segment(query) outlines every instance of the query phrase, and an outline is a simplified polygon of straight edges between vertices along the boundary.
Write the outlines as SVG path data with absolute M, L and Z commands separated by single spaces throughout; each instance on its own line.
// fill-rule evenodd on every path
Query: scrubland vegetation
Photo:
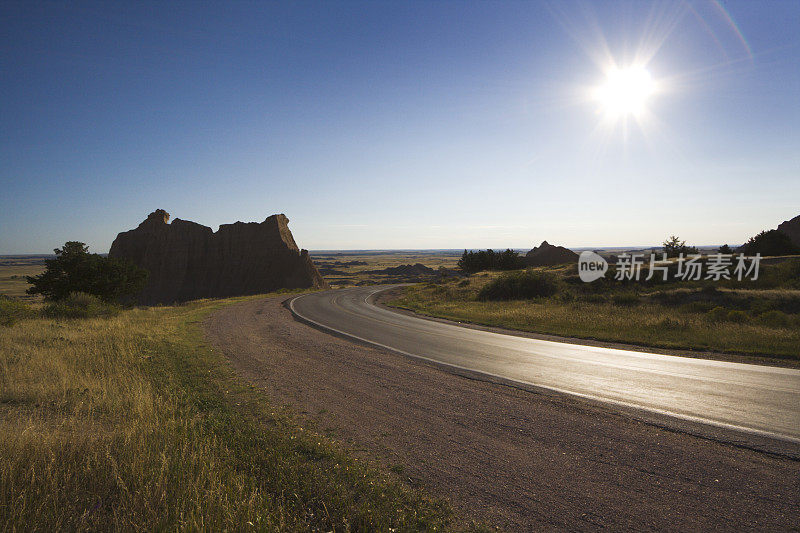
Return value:
M 53 531 L 82 529 L 127 530 L 230 530 L 343 531 L 442 530 L 452 517 L 448 506 L 404 485 L 397 477 L 362 464 L 334 443 L 270 404 L 260 391 L 244 385 L 233 376 L 223 357 L 202 344 L 199 323 L 214 308 L 236 300 L 203 301 L 181 306 L 124 310 L 102 306 L 99 299 L 77 294 L 52 305 L 31 307 L 11 299 L 0 300 L 3 317 L 13 317 L 0 327 L 0 530 Z
M 791 258 L 776 264 L 762 265 L 759 280 L 681 281 L 660 281 L 658 277 L 646 282 L 647 270 L 642 272 L 642 281 L 615 281 L 613 269 L 604 278 L 591 283 L 584 283 L 577 277 L 577 266 L 546 267 L 506 273 L 486 272 L 460 279 L 456 277 L 445 278 L 435 283 L 418 284 L 406 288 L 389 304 L 423 314 L 460 321 L 540 333 L 668 348 L 736 353 L 800 361 L 800 258 Z

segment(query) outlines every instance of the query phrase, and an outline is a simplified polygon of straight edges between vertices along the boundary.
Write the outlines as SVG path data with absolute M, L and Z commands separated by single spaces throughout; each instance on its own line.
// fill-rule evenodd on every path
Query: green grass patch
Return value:
M 263 393 L 237 379 L 221 356 L 202 344 L 200 323 L 208 313 L 237 299 L 202 301 L 182 306 L 133 309 L 111 316 L 65 321 L 41 317 L 27 318 L 0 330 L 0 530 L 50 531 L 83 529 L 124 530 L 189 530 L 376 531 L 441 530 L 449 527 L 454 515 L 446 504 L 409 487 L 390 474 L 361 463 L 336 444 L 270 404 Z
M 72 293 L 67 298 L 47 304 L 42 309 L 42 315 L 49 318 L 82 319 L 101 317 L 108 318 L 116 315 L 121 312 L 121 307 L 117 305 L 105 302 L 96 296 L 84 293 Z
M 18 299 L 0 295 L 0 326 L 8 327 L 12 326 L 21 320 L 34 316 L 35 312 L 28 304 Z

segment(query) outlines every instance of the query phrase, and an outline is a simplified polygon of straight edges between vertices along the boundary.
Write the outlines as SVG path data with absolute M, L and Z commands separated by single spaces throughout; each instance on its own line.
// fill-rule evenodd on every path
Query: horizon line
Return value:
M 435 252 L 437 251 L 448 252 L 468 250 L 484 250 L 488 249 L 499 250 L 507 249 L 516 250 L 530 250 L 534 248 L 520 247 L 499 246 L 501 247 L 475 247 L 435 248 L 350 248 L 306 249 L 309 254 L 337 253 L 346 252 Z M 663 248 L 663 245 L 618 245 L 596 246 L 565 246 L 563 247 L 572 250 L 605 250 L 620 249 L 624 250 L 633 249 L 640 249 Z M 0 254 L 0 258 L 26 257 L 43 256 L 54 256 L 54 253 L 33 252 L 29 253 L 10 253 Z M 692 245 L 697 248 L 713 248 L 723 246 L 720 244 L 707 244 L 703 245 Z M 739 244 L 733 245 L 729 244 L 730 248 L 736 248 L 743 245 Z M 103 255 L 108 254 L 108 251 L 104 252 L 94 252 Z

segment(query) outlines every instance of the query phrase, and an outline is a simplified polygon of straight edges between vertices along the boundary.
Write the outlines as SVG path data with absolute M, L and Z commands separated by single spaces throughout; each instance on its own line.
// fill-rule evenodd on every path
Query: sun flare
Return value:
M 646 103 L 656 90 L 656 85 L 648 71 L 643 67 L 634 66 L 622 69 L 615 67 L 608 70 L 605 82 L 594 91 L 594 98 L 600 105 L 603 112 L 610 118 L 616 119 L 631 116 L 638 118 L 646 108 Z

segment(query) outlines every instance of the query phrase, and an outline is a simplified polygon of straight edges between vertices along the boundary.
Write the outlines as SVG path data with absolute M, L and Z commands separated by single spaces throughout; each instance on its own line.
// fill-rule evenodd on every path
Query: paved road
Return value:
M 800 443 L 800 370 L 663 355 L 555 342 L 494 333 L 424 319 L 393 311 L 373 304 L 374 294 L 391 286 L 372 286 L 307 294 L 294 299 L 288 304 L 296 316 L 317 326 L 408 355 L 526 385 L 558 391 L 682 421 L 725 430 L 759 439 L 777 440 L 795 449 Z

